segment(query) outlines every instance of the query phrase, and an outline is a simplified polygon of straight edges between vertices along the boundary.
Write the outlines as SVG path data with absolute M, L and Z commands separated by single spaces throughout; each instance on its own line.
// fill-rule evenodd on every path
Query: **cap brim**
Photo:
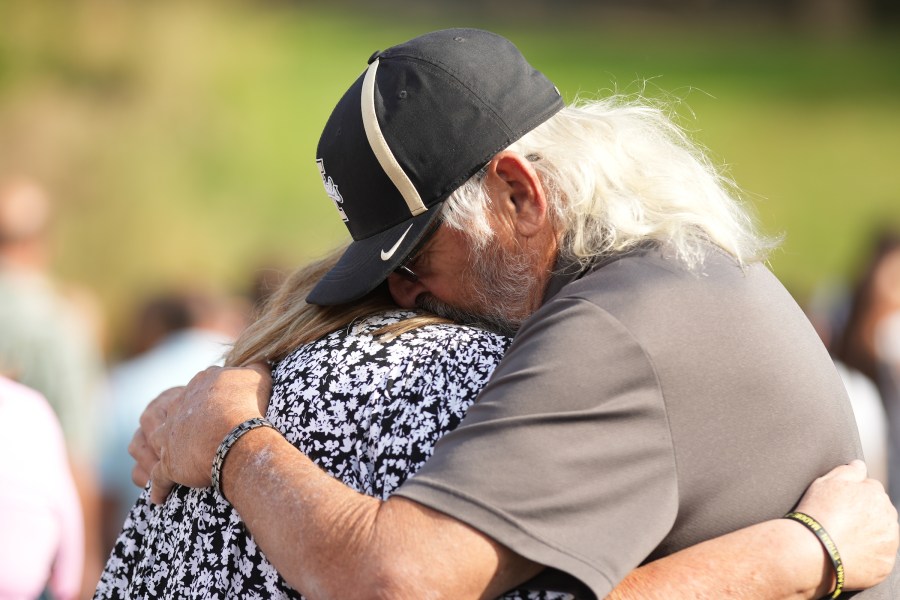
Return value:
M 424 213 L 403 222 L 385 231 L 365 239 L 353 241 L 335 266 L 321 278 L 306 299 L 307 303 L 325 306 L 343 304 L 357 300 L 373 290 L 387 278 L 405 259 L 429 229 L 432 223 L 438 218 L 443 202 L 439 202 Z

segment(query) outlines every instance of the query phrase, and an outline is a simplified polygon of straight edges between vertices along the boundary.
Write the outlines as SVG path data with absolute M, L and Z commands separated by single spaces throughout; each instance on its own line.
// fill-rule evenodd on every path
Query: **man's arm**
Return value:
M 261 427 L 240 439 L 226 462 L 222 476 L 223 492 L 241 515 L 260 547 L 286 581 L 310 598 L 494 598 L 537 573 L 541 569 L 460 522 L 408 500 L 398 497 L 383 501 L 357 493 L 321 470 L 275 431 Z M 259 494 L 267 498 L 260 503 Z
M 234 505 L 268 558 L 290 584 L 310 597 L 411 597 L 492 598 L 535 575 L 541 568 L 475 530 L 447 516 L 400 497 L 382 501 L 356 493 L 322 471 L 274 430 L 262 428 L 247 433 L 231 448 L 222 475 L 223 492 Z M 751 598 L 808 598 L 825 594 L 833 584 L 832 569 L 815 537 L 798 523 L 776 519 L 698 545 L 634 571 L 615 592 L 621 598 L 684 597 Z M 154 403 L 142 419 L 143 430 L 155 430 L 154 414 L 167 422 L 151 435 L 152 447 L 159 448 L 160 462 L 152 468 L 154 501 L 163 501 L 171 479 L 191 486 L 209 486 L 212 457 L 219 442 L 235 424 L 259 415 L 269 396 L 268 374 L 247 369 L 211 369 L 198 376 L 165 412 L 165 402 Z M 858 465 L 837 469 L 813 485 L 799 508 L 811 513 L 824 523 L 846 559 L 848 589 L 867 587 L 879 582 L 890 570 L 897 545 L 896 513 L 877 483 L 865 481 L 864 466 Z M 865 506 L 865 523 L 846 519 L 858 513 L 853 506 Z M 139 429 L 132 449 L 143 447 Z

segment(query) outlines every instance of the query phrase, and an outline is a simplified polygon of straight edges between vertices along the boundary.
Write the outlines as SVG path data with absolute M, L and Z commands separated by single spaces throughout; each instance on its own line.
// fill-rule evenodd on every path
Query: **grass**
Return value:
M 477 20 L 442 14 L 406 19 L 275 4 L 264 10 L 248 4 L 80 2 L 58 4 L 32 0 L 14 0 L 0 4 L 0 176 L 23 171 L 43 179 L 58 201 L 59 271 L 65 278 L 82 281 L 96 290 L 109 314 L 115 339 L 134 300 L 152 289 L 184 281 L 235 290 L 248 284 L 252 271 L 265 263 L 297 265 L 344 240 L 346 233 L 323 192 L 314 161 L 316 139 L 332 107 L 372 52 L 432 28 L 466 24 L 493 29 L 516 41 L 533 63 L 556 82 L 567 98 L 619 91 L 670 101 L 680 120 L 741 185 L 767 233 L 786 235 L 784 245 L 772 258 L 773 269 L 801 299 L 823 281 L 851 279 L 875 225 L 900 225 L 900 170 L 896 167 L 900 125 L 900 42 L 888 36 L 827 41 L 774 32 L 600 25 L 585 17 L 578 25 Z

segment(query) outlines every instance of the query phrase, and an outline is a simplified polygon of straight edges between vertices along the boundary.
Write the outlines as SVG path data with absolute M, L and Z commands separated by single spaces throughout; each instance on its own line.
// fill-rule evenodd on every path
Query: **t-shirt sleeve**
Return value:
M 582 597 L 604 597 L 630 571 L 644 560 L 672 527 L 678 507 L 675 463 L 665 406 L 651 361 L 628 330 L 613 317 L 588 300 L 568 297 L 550 301 L 523 327 L 510 350 L 459 427 L 443 438 L 422 470 L 397 490 L 398 494 L 455 517 L 481 531 L 525 557 L 550 567 L 544 574 L 560 576 Z M 547 583 L 539 578 L 531 583 L 536 589 Z

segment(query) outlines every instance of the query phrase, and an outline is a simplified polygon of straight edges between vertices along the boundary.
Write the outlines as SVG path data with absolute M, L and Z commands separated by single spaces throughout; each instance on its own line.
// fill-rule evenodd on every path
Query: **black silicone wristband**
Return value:
M 783 518 L 794 520 L 804 525 L 815 534 L 826 551 L 833 565 L 835 574 L 835 588 L 829 595 L 830 598 L 837 599 L 843 590 L 845 576 L 843 563 L 834 541 L 821 524 L 807 514 L 800 512 L 790 512 Z

